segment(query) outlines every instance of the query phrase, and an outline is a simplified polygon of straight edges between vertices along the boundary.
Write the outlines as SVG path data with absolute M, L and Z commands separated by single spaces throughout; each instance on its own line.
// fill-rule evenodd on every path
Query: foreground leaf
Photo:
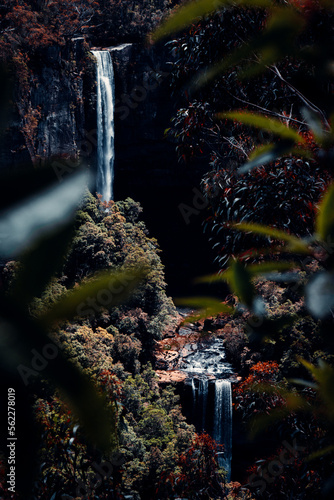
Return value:
M 234 308 L 231 307 L 217 299 L 213 297 L 190 297 L 186 298 L 182 298 L 176 299 L 174 301 L 177 306 L 182 306 L 191 308 L 198 309 L 198 313 L 191 315 L 186 318 L 185 322 L 190 323 L 204 318 L 216 316 L 223 313 L 229 314 L 233 314 Z
M 16 303 L 3 297 L 0 303 L 0 317 L 4 320 L 2 345 L 0 351 L 1 365 L 5 367 L 9 373 L 21 375 L 21 383 L 26 389 L 33 381 L 35 376 L 39 375 L 49 380 L 60 390 L 82 423 L 90 440 L 102 449 L 109 449 L 111 437 L 115 435 L 115 427 L 107 407 L 107 402 L 104 397 L 100 396 L 92 382 L 72 363 L 68 361 L 65 351 L 55 344 L 49 336 L 47 330 L 34 320 Z M 38 365 L 31 363 L 34 356 L 42 356 Z
M 92 178 L 87 172 L 82 171 L 68 177 L 63 183 L 55 185 L 33 195 L 19 203 L 0 213 L 0 256 L 7 258 L 15 257 L 27 249 L 39 239 L 49 232 L 54 231 L 71 221 L 75 211 L 87 185 L 91 182 Z
M 247 232 L 252 232 L 261 235 L 265 236 L 270 237 L 276 240 L 282 240 L 288 243 L 288 248 L 291 252 L 302 253 L 310 253 L 307 244 L 301 239 L 282 230 L 259 224 L 255 223 L 235 223 L 231 222 L 229 226 L 242 231 Z
M 316 232 L 320 239 L 326 243 L 330 243 L 334 238 L 334 184 L 332 184 L 327 190 L 321 202 L 316 220 Z
M 320 319 L 324 319 L 332 314 L 334 310 L 334 273 L 323 271 L 315 274 L 308 283 L 305 290 L 305 299 L 306 307 L 315 318 Z
M 97 312 L 104 308 L 114 307 L 124 302 L 129 299 L 134 289 L 137 288 L 147 275 L 148 270 L 131 270 L 127 271 L 111 272 L 105 271 L 95 276 L 87 282 L 68 292 L 55 303 L 52 308 L 42 315 L 39 319 L 42 324 L 48 325 L 61 320 L 70 320 L 78 316 L 84 317 L 93 315 Z
M 161 24 L 151 36 L 155 42 L 169 35 L 180 31 L 190 25 L 197 20 L 210 14 L 223 7 L 236 6 L 236 5 L 248 7 L 269 7 L 273 4 L 268 0 L 199 0 L 195 2 L 192 1 L 180 6 L 166 21 Z
M 231 111 L 233 112 L 219 113 L 217 116 L 222 119 L 229 119 L 234 121 L 238 121 L 243 124 L 253 127 L 262 129 L 272 133 L 284 139 L 292 141 L 298 143 L 304 143 L 305 139 L 295 130 L 290 128 L 283 124 L 280 120 L 266 117 L 260 114 L 253 113 L 240 111 Z

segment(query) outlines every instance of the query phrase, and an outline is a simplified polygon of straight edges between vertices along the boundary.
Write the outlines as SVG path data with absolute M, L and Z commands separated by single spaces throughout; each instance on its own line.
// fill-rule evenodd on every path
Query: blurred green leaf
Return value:
M 305 304 L 310 313 L 317 319 L 324 319 L 332 314 L 334 307 L 334 272 L 322 271 L 320 272 L 314 273 L 307 284 L 305 290 Z
M 60 184 L 59 179 L 53 167 L 53 162 L 42 167 L 30 168 L 29 167 L 0 171 L 0 210 L 13 206 L 17 203 L 34 195 L 45 189 Z
M 281 261 L 282 262 L 266 262 L 259 264 L 253 264 L 247 266 L 247 270 L 252 276 L 256 276 L 260 274 L 265 274 L 277 271 L 278 272 L 285 271 L 301 267 L 299 266 L 301 265 L 293 261 L 289 262 L 285 262 Z
M 235 309 L 222 302 L 218 299 L 213 297 L 189 297 L 187 298 L 180 298 L 174 299 L 175 304 L 179 306 L 183 306 L 198 309 L 198 313 L 191 315 L 186 318 L 185 322 L 189 323 L 191 322 L 198 321 L 201 319 L 217 315 L 222 313 L 233 314 L 234 310 Z
M 316 219 L 316 233 L 321 240 L 329 244 L 334 238 L 334 184 L 332 184 L 327 190 L 320 204 L 318 212 Z
M 241 167 L 238 168 L 238 173 L 242 174 L 246 173 L 259 166 L 262 166 L 275 160 L 280 157 L 292 152 L 294 144 L 292 141 L 284 141 L 284 143 L 278 144 L 270 144 L 263 146 L 252 152 L 247 163 Z
M 151 36 L 153 41 L 155 42 L 167 36 L 180 31 L 195 22 L 200 18 L 204 17 L 224 7 L 238 6 L 265 8 L 272 6 L 272 2 L 269 0 L 199 0 L 195 2 L 192 1 L 182 5 L 153 32 Z
M 291 252 L 307 254 L 310 253 L 307 244 L 301 239 L 282 230 L 259 224 L 255 223 L 246 223 L 229 223 L 229 226 L 241 231 L 248 232 L 253 232 L 265 236 L 270 237 L 276 240 L 282 240 L 288 243 L 288 250 Z
M 251 281 L 251 276 L 247 269 L 239 260 L 233 261 L 228 271 L 224 273 L 226 280 L 230 286 L 232 290 L 239 298 L 242 303 L 248 307 L 252 309 L 253 302 L 255 295 L 255 290 L 254 286 Z
M 277 62 L 288 54 L 293 54 L 295 50 L 293 42 L 294 38 L 298 35 L 304 26 L 303 18 L 292 7 L 285 7 L 280 9 L 268 9 L 272 12 L 272 16 L 269 20 L 265 29 L 260 35 L 255 37 L 236 49 L 222 60 L 209 67 L 202 70 L 195 76 L 190 84 L 190 91 L 195 91 L 207 84 L 220 74 L 225 72 L 235 66 L 241 66 L 238 70 L 238 78 L 248 78 L 268 69 L 268 66 Z M 257 55 L 257 61 L 249 63 L 249 61 L 254 59 L 253 55 Z M 247 62 L 247 69 L 242 69 L 242 63 Z M 272 2 L 271 7 L 275 7 Z
M 37 372 L 44 378 L 49 380 L 58 387 L 84 425 L 87 436 L 102 449 L 107 449 L 110 444 L 111 436 L 115 434 L 114 424 L 107 409 L 107 402 L 104 397 L 100 396 L 92 382 L 73 364 L 68 361 L 66 355 L 58 348 L 56 355 L 46 359 L 45 363 Z M 32 358 L 38 354 L 43 357 L 44 350 L 47 345 L 54 344 L 45 329 L 40 324 L 29 317 L 28 313 L 21 309 L 20 304 L 4 297 L 0 302 L 0 317 L 7 321 L 4 328 L 8 328 L 12 340 L 11 345 L 7 345 L 5 350 L 1 349 L 0 354 L 1 363 L 13 374 L 21 373 L 22 379 L 22 385 L 27 385 L 32 382 L 29 370 L 36 371 L 32 365 Z M 28 375 L 22 376 L 22 367 L 28 370 Z
M 259 264 L 247 265 L 246 268 L 251 278 L 258 275 L 266 274 L 274 272 L 279 272 L 288 270 L 300 267 L 300 265 L 295 262 L 281 262 L 275 261 L 273 262 L 266 262 Z M 218 273 L 201 277 L 195 280 L 196 283 L 212 283 L 217 282 L 228 281 L 231 277 L 231 270 L 229 269 L 223 273 Z
M 45 313 L 41 315 L 39 319 L 42 324 L 48 325 L 61 320 L 70 320 L 78 316 L 84 317 L 92 315 L 106 307 L 114 307 L 128 300 L 134 289 L 140 285 L 147 275 L 147 270 L 131 270 L 114 272 L 106 271 L 98 274 L 84 283 L 68 292 L 55 303 L 52 308 Z
M 251 78 L 266 70 L 271 65 L 275 64 L 288 55 L 293 55 L 297 50 L 294 43 L 295 40 L 305 26 L 305 19 L 291 6 L 277 7 L 277 5 L 270 9 L 270 17 L 268 18 L 266 26 L 260 38 L 256 40 L 257 50 L 257 59 L 256 63 L 248 63 L 247 67 L 239 73 L 239 78 Z
M 310 454 L 306 459 L 306 461 L 314 460 L 329 454 L 334 452 L 334 445 L 331 445 Z
M 67 177 L 64 182 L 47 188 L 5 210 L 0 213 L 0 257 L 9 258 L 15 257 L 35 243 L 37 239 L 50 233 L 63 226 L 73 219 L 75 211 L 87 185 L 92 179 L 88 172 L 82 171 Z
M 243 111 L 231 111 L 233 112 L 219 113 L 217 116 L 222 119 L 226 118 L 231 120 L 238 121 L 243 124 L 253 127 L 262 129 L 272 133 L 284 139 L 299 143 L 304 143 L 305 139 L 296 131 L 290 128 L 283 124 L 280 120 L 266 117 L 262 115 Z
M 324 404 L 324 409 L 327 415 L 330 420 L 334 420 L 334 397 L 333 393 L 334 381 L 334 368 L 323 361 L 324 360 L 319 359 L 318 366 L 313 365 L 309 362 L 301 358 L 298 359 L 312 375 L 318 385 L 317 391 L 319 394 Z
M 11 293 L 23 304 L 28 305 L 34 297 L 39 297 L 62 264 L 75 232 L 74 229 L 74 223 L 70 222 L 53 233 L 39 239 L 20 259 L 21 266 L 13 287 Z

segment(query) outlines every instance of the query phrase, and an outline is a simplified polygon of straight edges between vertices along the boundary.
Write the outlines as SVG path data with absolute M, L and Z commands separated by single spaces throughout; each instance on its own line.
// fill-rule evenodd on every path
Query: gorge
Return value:
M 194 424 L 198 432 L 209 432 L 222 449 L 218 451 L 218 464 L 225 469 L 227 474 L 227 481 L 231 481 L 232 439 L 232 399 L 231 380 L 234 380 L 232 366 L 226 361 L 223 340 L 219 338 L 213 338 L 201 343 L 187 344 L 183 348 L 187 353 L 178 364 L 178 369 L 187 373 L 185 384 L 191 387 L 192 400 L 190 405 L 191 410 L 188 414 L 189 422 Z M 114 93 L 114 73 L 111 55 L 112 48 L 108 50 L 92 51 L 97 61 L 97 132 L 98 154 L 97 185 L 97 192 L 102 195 L 103 201 L 109 201 L 113 197 L 114 165 Z M 183 328 L 184 335 L 187 335 L 188 330 Z
M 0 369 L 2 394 L 0 409 L 0 498 L 6 500 L 49 500 L 87 498 L 106 500 L 285 500 L 332 499 L 334 490 L 333 427 L 334 396 L 333 283 L 334 196 L 333 169 L 334 10 L 327 0 L 238 2 L 155 0 L 4 0 L 0 7 Z M 9 462 L 6 433 L 18 444 L 15 467 L 17 492 L 8 488 Z M 6 429 L 14 406 L 17 420 Z

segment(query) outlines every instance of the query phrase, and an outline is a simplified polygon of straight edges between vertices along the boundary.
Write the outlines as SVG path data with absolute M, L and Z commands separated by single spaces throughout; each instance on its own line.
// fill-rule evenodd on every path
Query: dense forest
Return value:
M 35 0 L 5 0 L 0 7 L 1 150 L 0 245 L 1 405 L 0 498 L 7 499 L 121 499 L 134 500 L 285 499 L 332 498 L 334 489 L 334 353 L 333 330 L 334 287 L 333 84 L 334 11 L 331 0 L 202 0 L 186 2 L 167 0 Z M 196 218 L 212 251 L 212 274 L 201 277 L 201 247 L 193 248 L 192 262 L 197 259 L 192 297 L 170 297 L 167 268 L 171 254 L 148 228 L 150 216 L 136 199 L 106 200 L 96 190 L 95 176 L 99 174 L 100 138 L 88 155 L 78 145 L 86 130 L 106 110 L 99 102 L 97 63 L 92 51 L 129 45 L 166 60 L 169 68 L 163 83 L 172 103 L 161 141 L 173 146 L 176 160 L 171 169 L 187 172 L 187 179 L 195 185 L 200 171 L 200 190 L 192 185 L 194 202 L 177 205 L 185 227 Z M 181 244 L 173 232 L 173 187 L 169 187 L 169 171 L 163 169 L 159 182 L 170 188 L 170 226 L 158 229 L 174 248 Z M 162 160 L 156 142 L 150 138 L 144 148 L 158 169 Z M 146 123 L 140 106 L 129 101 L 130 112 Z M 140 67 L 124 57 L 133 75 Z M 117 92 L 119 61 L 116 57 L 114 66 Z M 155 116 L 154 104 L 148 104 L 149 113 Z M 146 89 L 145 100 L 156 97 Z M 157 101 L 157 114 L 166 105 Z M 59 111 L 59 98 L 67 111 Z M 231 399 L 220 400 L 231 390 Z

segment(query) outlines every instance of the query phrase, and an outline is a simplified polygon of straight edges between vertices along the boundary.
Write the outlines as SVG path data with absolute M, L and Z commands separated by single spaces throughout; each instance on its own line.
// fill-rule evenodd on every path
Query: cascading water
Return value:
M 218 462 L 220 466 L 224 467 L 227 472 L 227 480 L 230 481 L 231 471 L 232 445 L 232 403 L 231 382 L 227 380 L 216 380 L 215 385 L 215 405 L 214 423 L 213 436 L 217 443 L 224 445 L 224 451 L 218 455 Z
M 233 372 L 231 365 L 226 361 L 223 339 L 215 337 L 198 345 L 189 344 L 184 347 L 188 352 L 184 357 L 179 368 L 187 372 L 192 393 L 192 414 L 189 419 L 195 424 L 198 433 L 204 430 L 209 432 L 218 444 L 224 447 L 218 455 L 218 464 L 227 471 L 227 480 L 229 481 L 231 477 L 232 439 L 232 406 L 231 379 Z
M 92 51 L 97 61 L 97 143 L 98 162 L 97 177 L 97 192 L 102 195 L 102 199 L 107 202 L 113 198 L 114 157 L 114 104 L 115 98 L 113 65 L 109 51 L 96 51 Z
M 198 388 L 199 397 L 201 400 L 202 413 L 201 418 L 201 426 L 203 430 L 205 430 L 206 422 L 207 401 L 208 397 L 208 379 L 200 379 L 199 382 L 199 390 Z

